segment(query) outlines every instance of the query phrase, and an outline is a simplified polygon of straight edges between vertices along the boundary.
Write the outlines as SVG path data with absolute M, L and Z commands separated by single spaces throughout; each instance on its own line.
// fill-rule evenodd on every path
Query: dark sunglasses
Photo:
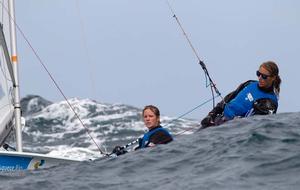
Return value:
M 261 73 L 258 71 L 256 71 L 257 78 L 258 77 L 260 77 L 261 75 L 262 79 L 266 80 L 269 76 L 270 78 L 270 75 L 266 75 Z

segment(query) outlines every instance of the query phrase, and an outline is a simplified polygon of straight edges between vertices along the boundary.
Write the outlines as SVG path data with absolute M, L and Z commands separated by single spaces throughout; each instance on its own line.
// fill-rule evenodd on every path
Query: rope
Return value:
M 96 88 L 95 75 L 93 71 L 95 71 L 93 61 L 92 63 L 91 58 L 87 43 L 85 26 L 84 23 L 80 8 L 80 4 L 78 0 L 76 0 L 76 8 L 79 19 L 80 28 L 82 44 L 84 51 L 87 63 L 87 64 L 89 67 L 89 74 L 90 82 L 92 90 L 91 91 L 91 95 L 92 97 L 96 97 L 97 93 L 96 92 Z M 107 149 L 105 143 L 102 144 L 105 150 L 106 153 L 107 151 Z
M 91 82 L 92 92 L 91 91 L 92 96 L 96 96 L 96 88 L 95 75 L 93 71 L 95 71 L 93 63 L 91 60 L 91 58 L 87 43 L 86 32 L 84 23 L 80 9 L 79 1 L 77 0 L 76 1 L 76 8 L 79 19 L 77 20 L 79 20 L 81 37 L 83 49 L 85 50 L 84 52 L 86 59 L 87 64 L 89 67 L 89 77 Z
M 183 27 L 179 19 L 176 15 L 175 12 L 172 7 L 169 1 L 167 0 L 166 1 L 166 2 L 175 19 L 188 43 L 196 57 L 197 57 L 198 62 L 202 68 L 205 74 L 206 82 L 206 87 L 210 86 L 211 88 L 212 95 L 213 99 L 213 107 L 215 107 L 214 91 L 215 93 L 223 99 L 223 98 L 220 93 L 215 84 L 210 76 L 206 66 L 204 62 L 200 59 L 200 57 L 197 52 L 188 36 Z M 209 84 L 207 84 L 207 79 L 209 80 Z
M 173 122 L 180 119 L 196 110 L 197 109 L 198 109 L 211 101 L 220 96 L 221 95 L 216 95 L 218 96 L 215 96 L 205 101 L 199 105 L 193 108 L 186 112 L 174 119 L 169 122 L 162 127 L 168 128 L 166 127 L 171 124 Z M 173 136 L 177 136 L 184 133 L 188 131 L 190 131 L 196 127 L 191 127 L 178 133 Z
M 193 108 L 186 112 L 174 119 L 170 122 L 167 122 L 169 123 L 163 126 L 164 127 L 165 127 L 174 121 L 178 120 L 191 113 L 197 109 L 198 109 L 203 106 L 207 103 L 218 97 L 219 97 L 219 95 L 214 97 L 213 97 L 205 101 L 199 105 Z
M 170 123 L 171 123 L 182 118 L 187 115 L 191 113 L 197 109 L 198 109 L 211 101 L 215 98 L 220 97 L 218 96 L 220 95 L 216 96 L 207 100 L 199 105 L 193 108 L 186 112 L 174 119 L 169 122 L 166 122 L 168 123 L 162 126 L 162 127 L 167 128 Z M 177 136 L 181 135 L 186 132 L 195 129 L 195 127 L 191 127 L 189 128 L 184 130 L 178 133 L 173 135 L 173 136 Z M 139 140 L 139 138 L 123 146 L 123 148 L 127 149 L 128 147 L 132 146 L 138 142 Z M 109 156 L 113 154 L 112 152 L 110 155 L 109 153 Z
M 8 14 L 9 18 L 14 22 L 14 24 L 21 35 L 34 54 L 38 61 L 42 66 L 54 84 L 55 86 L 63 97 L 72 111 L 75 115 L 76 118 L 80 121 L 81 125 L 85 128 L 87 133 L 91 139 L 98 149 L 101 154 L 106 155 L 108 154 L 106 153 L 104 153 L 101 149 L 99 145 L 97 144 L 95 140 L 90 133 L 90 131 L 85 125 L 71 104 L 68 100 L 66 96 L 55 80 L 50 72 L 47 68 L 46 66 L 37 52 L 33 47 L 26 36 L 23 32 L 22 30 L 16 22 L 12 17 L 9 11 L 4 5 L 2 1 L 1 2 L 1 3 L 5 10 Z

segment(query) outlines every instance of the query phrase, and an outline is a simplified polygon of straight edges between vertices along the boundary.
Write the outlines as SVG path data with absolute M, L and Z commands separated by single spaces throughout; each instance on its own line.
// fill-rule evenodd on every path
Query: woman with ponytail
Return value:
M 258 71 L 255 71 L 259 81 L 251 80 L 243 83 L 234 91 L 230 93 L 219 103 L 217 105 L 201 122 L 203 128 L 211 126 L 219 125 L 223 123 L 236 117 L 247 117 L 253 115 L 257 115 L 276 114 L 278 106 L 278 101 L 280 90 L 281 79 L 279 75 L 279 71 L 278 67 L 274 61 L 268 61 L 261 64 Z

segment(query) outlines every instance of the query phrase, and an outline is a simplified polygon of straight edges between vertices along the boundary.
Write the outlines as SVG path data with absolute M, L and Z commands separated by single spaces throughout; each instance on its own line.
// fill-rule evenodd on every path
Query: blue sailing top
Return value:
M 277 97 L 274 92 L 269 93 L 262 91 L 264 90 L 259 89 L 258 82 L 259 81 L 255 81 L 253 82 L 252 82 L 248 85 L 233 99 L 228 103 L 225 105 L 224 112 L 224 116 L 228 119 L 232 119 L 237 116 L 245 117 L 248 112 L 253 108 L 253 103 L 259 99 L 266 98 L 273 100 L 278 105 L 278 101 Z
M 157 127 L 151 130 L 146 133 L 145 133 L 143 137 L 139 143 L 139 148 L 143 148 L 147 147 L 150 142 L 151 138 L 154 134 L 158 134 L 158 132 L 161 132 L 160 139 L 154 144 L 164 144 L 169 142 L 172 141 L 172 137 L 170 133 L 165 129 L 160 126 Z

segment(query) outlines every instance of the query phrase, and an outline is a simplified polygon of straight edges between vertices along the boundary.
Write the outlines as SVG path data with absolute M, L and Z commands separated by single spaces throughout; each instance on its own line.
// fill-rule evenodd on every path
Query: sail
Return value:
M 13 83 L 12 68 L 10 58 L 10 36 L 9 19 L 10 17 L 7 10 L 8 8 L 8 0 L 0 0 L 0 20 L 1 24 L 0 31 L 0 84 L 0 145 L 2 145 L 6 138 L 12 130 L 13 118 L 14 114 L 13 103 Z

